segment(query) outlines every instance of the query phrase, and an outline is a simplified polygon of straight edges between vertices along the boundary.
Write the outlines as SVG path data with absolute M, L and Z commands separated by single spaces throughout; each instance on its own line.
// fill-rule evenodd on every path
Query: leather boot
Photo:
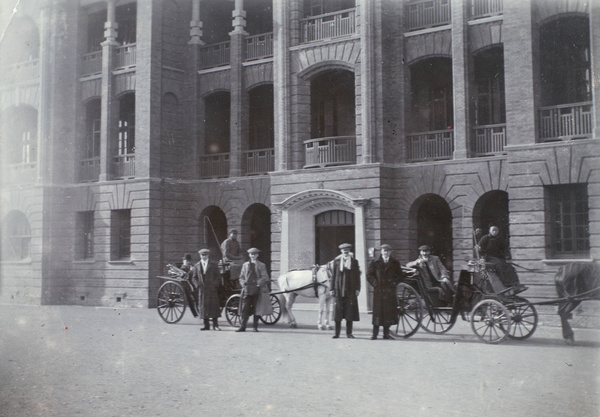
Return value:
M 335 333 L 333 337 L 335 339 L 339 338 L 341 330 L 341 321 L 335 321 Z
M 376 340 L 378 336 L 379 330 L 379 326 L 375 326 L 374 324 L 372 332 L 371 340 Z
M 199 330 L 203 331 L 211 329 L 210 328 L 210 323 L 208 318 L 206 318 L 202 321 L 204 321 L 204 327 L 203 327 Z
M 254 332 L 258 332 L 259 331 L 258 328 L 259 316 L 255 315 L 253 317 L 253 324 Z

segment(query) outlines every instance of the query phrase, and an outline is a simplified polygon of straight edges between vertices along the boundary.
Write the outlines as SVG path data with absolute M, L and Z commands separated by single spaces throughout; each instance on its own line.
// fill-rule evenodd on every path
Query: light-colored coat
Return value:
M 259 296 L 256 308 L 255 315 L 265 315 L 272 314 L 272 309 L 270 301 L 270 296 L 268 284 L 270 278 L 269 277 L 265 264 L 257 260 L 255 267 L 255 271 L 257 275 L 257 282 L 260 288 Z M 246 261 L 242 266 L 239 280 L 242 287 L 242 299 L 246 290 L 246 285 L 249 278 L 250 268 L 250 261 Z

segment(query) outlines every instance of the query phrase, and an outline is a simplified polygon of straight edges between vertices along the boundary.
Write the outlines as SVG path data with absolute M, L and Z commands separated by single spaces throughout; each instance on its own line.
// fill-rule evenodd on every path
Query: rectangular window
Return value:
M 131 254 L 131 210 L 128 209 L 124 210 L 113 210 L 111 214 L 111 260 L 120 260 L 129 259 Z
M 585 257 L 589 256 L 590 247 L 589 236 L 588 199 L 586 184 L 566 184 L 545 187 L 545 195 L 546 201 L 548 237 L 550 241 L 547 245 L 550 257 L 560 258 L 575 257 Z
M 75 248 L 80 251 L 79 257 L 82 259 L 89 259 L 94 257 L 94 211 L 78 212 L 77 215 L 77 227 L 79 239 L 78 240 L 78 248 Z

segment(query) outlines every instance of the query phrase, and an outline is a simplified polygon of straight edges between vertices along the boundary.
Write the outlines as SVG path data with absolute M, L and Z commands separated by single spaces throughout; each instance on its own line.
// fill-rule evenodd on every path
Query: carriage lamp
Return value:
M 375 256 L 375 248 L 373 247 L 369 247 L 368 250 L 368 254 L 370 258 L 374 258 Z

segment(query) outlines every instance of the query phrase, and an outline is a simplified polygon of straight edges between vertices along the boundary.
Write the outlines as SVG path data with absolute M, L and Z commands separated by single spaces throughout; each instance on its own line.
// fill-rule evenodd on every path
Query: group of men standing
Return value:
M 237 332 L 245 332 L 250 315 L 253 315 L 253 329 L 257 333 L 260 316 L 272 313 L 269 290 L 269 276 L 265 264 L 258 260 L 260 250 L 255 248 L 247 249 L 249 260 L 244 263 L 236 230 L 232 230 L 221 246 L 223 260 L 230 265 L 232 275 L 236 276 L 239 267 L 239 281 L 241 288 L 241 325 Z M 393 339 L 389 329 L 398 322 L 396 286 L 405 278 L 401 263 L 392 256 L 392 248 L 388 243 L 380 246 L 380 256 L 369 263 L 366 279 L 373 287 L 372 330 L 371 339 L 376 340 L 379 335 L 379 328 L 383 326 L 383 339 Z M 335 332 L 333 338 L 340 338 L 342 320 L 346 321 L 346 338 L 353 338 L 353 322 L 360 320 L 358 302 L 361 286 L 359 262 L 352 255 L 352 244 L 344 243 L 339 246 L 341 253 L 329 264 L 331 296 L 335 297 L 334 312 Z M 218 264 L 210 260 L 210 249 L 201 249 L 199 253 L 201 260 L 191 267 L 191 255 L 185 254 L 182 270 L 189 271 L 194 288 L 198 315 L 205 325 L 200 330 L 209 330 L 211 319 L 214 330 L 220 330 L 218 323 L 220 312 L 218 289 L 223 283 Z M 419 249 L 419 258 L 407 264 L 407 268 L 417 268 L 422 278 L 427 281 L 426 287 L 437 294 L 437 299 L 443 303 L 451 304 L 456 291 L 449 272 L 437 256 L 432 255 L 432 247 L 423 244 Z M 490 227 L 490 234 L 483 237 L 477 246 L 491 259 L 505 258 L 505 248 L 499 238 L 497 227 Z M 509 273 L 511 286 L 520 285 Z

